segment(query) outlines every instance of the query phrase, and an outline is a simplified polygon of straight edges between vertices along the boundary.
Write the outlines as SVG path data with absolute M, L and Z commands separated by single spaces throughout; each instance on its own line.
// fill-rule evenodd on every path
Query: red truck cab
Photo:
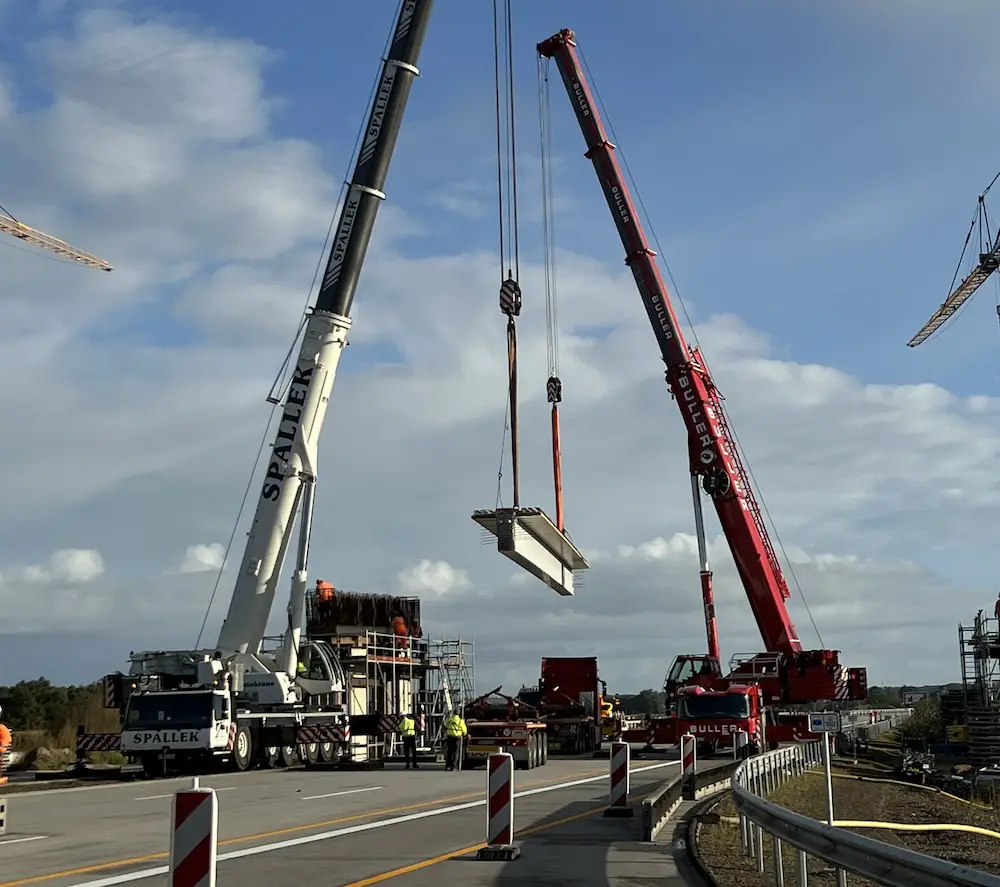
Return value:
M 733 748 L 738 732 L 745 731 L 753 753 L 764 748 L 765 719 L 761 690 L 755 685 L 731 684 L 721 689 L 708 689 L 698 686 L 679 687 L 677 698 L 677 731 L 679 736 L 688 733 L 696 736 L 699 754 L 707 755 L 713 754 L 724 748 Z

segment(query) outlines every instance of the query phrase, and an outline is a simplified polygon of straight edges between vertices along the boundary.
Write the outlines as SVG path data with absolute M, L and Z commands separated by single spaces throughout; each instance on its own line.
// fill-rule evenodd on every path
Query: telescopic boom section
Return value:
M 769 652 L 794 654 L 803 650 L 784 602 L 790 593 L 726 421 L 721 398 L 698 351 L 690 349 L 685 342 L 665 284 L 643 230 L 634 205 L 579 60 L 573 31 L 566 29 L 536 46 L 540 55 L 555 60 L 587 144 L 587 157 L 592 161 L 626 252 L 626 263 L 633 274 L 667 368 L 665 378 L 681 410 L 688 432 L 692 474 L 700 476 L 704 491 L 711 496 L 764 641 Z
M 416 67 L 434 0 L 404 0 L 384 65 L 356 163 L 354 174 L 343 204 L 316 303 L 306 325 L 303 340 L 289 388 L 230 606 L 216 646 L 222 653 L 259 652 L 270 615 L 303 486 L 315 479 L 317 446 L 337 368 L 351 323 L 350 312 L 378 210 L 385 195 L 383 190 L 413 80 L 420 73 Z

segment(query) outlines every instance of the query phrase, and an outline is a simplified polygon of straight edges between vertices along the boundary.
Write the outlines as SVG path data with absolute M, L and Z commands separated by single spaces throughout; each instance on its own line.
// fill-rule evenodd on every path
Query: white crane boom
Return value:
M 315 481 L 317 446 L 335 376 L 351 323 L 350 311 L 380 203 L 386 197 L 383 189 L 413 81 L 419 72 L 416 66 L 433 5 L 433 0 L 403 0 L 357 157 L 354 174 L 342 205 L 325 271 L 304 335 L 273 446 L 230 604 L 216 647 L 224 655 L 260 652 L 303 489 Z M 290 620 L 280 668 L 294 668 L 295 639 L 305 591 L 306 565 L 300 562 L 296 569 L 290 606 Z

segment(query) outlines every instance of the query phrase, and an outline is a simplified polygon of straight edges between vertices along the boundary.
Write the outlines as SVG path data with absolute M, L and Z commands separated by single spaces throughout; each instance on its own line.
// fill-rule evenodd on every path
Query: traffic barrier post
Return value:
M 491 753 L 488 758 L 487 777 L 487 846 L 480 849 L 477 854 L 477 859 L 491 861 L 511 861 L 520 857 L 520 850 L 513 846 L 514 828 L 514 763 L 511 753 Z
M 687 733 L 681 736 L 680 746 L 681 756 L 682 776 L 685 799 L 694 799 L 696 788 L 696 769 L 697 765 L 696 744 L 696 738 L 693 734 Z
M 628 743 L 622 742 L 611 742 L 609 802 L 604 812 L 604 816 L 625 818 L 634 816 L 634 811 L 628 804 L 630 785 L 630 747 Z
M 198 777 L 194 777 L 191 788 L 178 790 L 174 796 L 172 814 L 172 826 L 170 846 L 170 887 L 215 887 L 217 866 L 218 807 L 216 792 L 210 788 L 200 788 Z
M 5 797 L 0 796 L 0 837 L 6 836 L 7 824 L 7 801 Z
M 749 735 L 747 731 L 743 730 L 739 730 L 735 732 L 734 741 L 734 760 L 740 760 L 746 756 L 746 750 L 748 746 Z

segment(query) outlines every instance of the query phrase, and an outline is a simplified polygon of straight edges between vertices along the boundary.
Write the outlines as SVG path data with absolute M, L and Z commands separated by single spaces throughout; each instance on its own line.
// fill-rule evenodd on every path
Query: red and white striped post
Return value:
M 682 774 L 685 798 L 694 799 L 697 761 L 696 748 L 696 738 L 693 734 L 688 733 L 681 735 L 680 746 Z
M 210 788 L 200 788 L 197 777 L 192 780 L 192 788 L 176 791 L 173 802 L 171 839 L 170 844 L 170 887 L 216 887 L 218 808 L 216 792 Z
M 477 854 L 479 860 L 506 861 L 517 859 L 520 855 L 519 849 L 513 846 L 514 828 L 514 767 L 513 758 L 510 753 L 491 753 L 488 758 L 487 779 L 487 846 L 480 849 Z
M 611 742 L 609 802 L 604 812 L 604 816 L 615 817 L 630 817 L 634 815 L 634 810 L 628 806 L 628 799 L 630 787 L 630 747 L 628 743 L 622 742 Z

